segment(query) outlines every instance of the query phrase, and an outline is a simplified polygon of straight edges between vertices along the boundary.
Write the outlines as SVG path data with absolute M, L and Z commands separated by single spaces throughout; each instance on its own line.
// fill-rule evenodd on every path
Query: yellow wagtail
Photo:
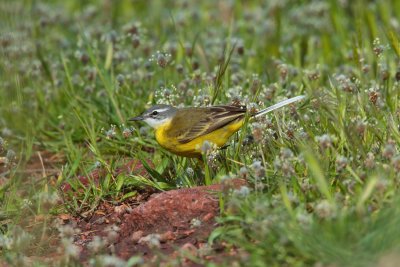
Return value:
M 180 156 L 201 158 L 201 146 L 206 140 L 221 148 L 226 143 L 231 136 L 241 128 L 245 120 L 247 110 L 245 106 L 231 106 L 227 105 L 204 107 L 196 107 L 178 108 L 168 105 L 155 105 L 148 109 L 141 115 L 130 119 L 130 121 L 144 121 L 150 126 L 155 129 L 155 136 L 158 143 L 167 150 Z M 300 100 L 305 96 L 298 96 L 280 102 L 254 114 L 250 117 L 255 118 L 284 106 Z

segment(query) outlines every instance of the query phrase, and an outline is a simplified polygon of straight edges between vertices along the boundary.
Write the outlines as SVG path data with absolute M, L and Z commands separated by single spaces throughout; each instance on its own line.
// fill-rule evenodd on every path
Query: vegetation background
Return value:
M 221 215 L 218 228 L 210 235 L 210 243 L 222 242 L 240 247 L 243 255 L 225 263 L 254 266 L 395 266 L 399 262 L 400 220 L 398 189 L 400 178 L 400 101 L 400 1 L 329 0 L 325 1 L 142 1 L 115 0 L 91 1 L 1 0 L 0 5 L 0 218 L 1 224 L 0 246 L 3 264 L 71 265 L 75 254 L 73 245 L 53 223 L 59 213 L 80 214 L 93 211 L 103 201 L 122 202 L 137 194 L 139 188 L 150 186 L 162 190 L 213 183 L 234 177 L 247 178 L 249 186 L 220 197 Z M 197 162 L 171 155 L 157 145 L 149 128 L 145 125 L 127 124 L 127 119 L 138 114 L 153 103 L 166 103 L 178 106 L 201 106 L 213 104 L 244 104 L 254 111 L 295 95 L 307 95 L 306 101 L 247 124 L 224 151 L 215 151 L 205 147 L 206 173 L 199 169 Z M 145 166 L 152 179 L 137 175 L 113 175 L 115 169 L 133 158 L 154 163 Z M 98 183 L 89 179 L 85 184 L 78 177 L 100 169 L 107 172 Z M 57 249 L 64 254 L 49 263 L 40 258 Z M 43 164 L 43 156 L 55 163 L 50 167 Z M 66 183 L 72 188 L 67 193 L 61 189 Z M 55 240 L 59 247 L 48 245 Z

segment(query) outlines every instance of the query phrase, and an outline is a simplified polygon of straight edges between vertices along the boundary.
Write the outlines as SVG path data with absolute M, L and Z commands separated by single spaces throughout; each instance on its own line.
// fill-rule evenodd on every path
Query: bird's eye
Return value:
M 153 110 L 152 115 L 157 115 L 158 113 L 158 111 L 154 111 Z

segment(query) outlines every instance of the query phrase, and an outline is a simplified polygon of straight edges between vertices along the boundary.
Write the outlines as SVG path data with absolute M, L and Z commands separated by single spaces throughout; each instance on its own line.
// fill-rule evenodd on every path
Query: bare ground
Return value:
M 128 259 L 133 256 L 140 256 L 147 262 L 167 262 L 178 260 L 186 266 L 195 266 L 199 264 L 195 259 L 206 259 L 216 261 L 221 261 L 220 255 L 230 254 L 221 246 L 210 247 L 207 242 L 210 234 L 217 226 L 215 217 L 219 215 L 219 197 L 220 193 L 245 185 L 246 181 L 239 179 L 232 179 L 220 184 L 179 189 L 163 192 L 156 192 L 152 189 L 143 191 L 138 195 L 121 203 L 115 204 L 103 201 L 90 217 L 73 217 L 69 215 L 64 217 L 64 223 L 72 223 L 80 229 L 80 233 L 76 235 L 75 242 L 81 249 L 80 262 L 86 262 L 88 258 L 100 252 L 91 249 L 91 242 L 98 236 L 107 243 L 101 253 L 113 254 L 124 259 Z M 144 175 L 145 171 L 140 161 L 132 160 L 123 167 L 119 169 L 117 173 L 125 172 L 130 173 L 140 173 Z M 91 174 L 91 180 L 99 179 L 102 174 L 100 170 Z M 83 184 L 87 181 L 86 177 L 81 177 Z M 69 190 L 67 184 L 63 190 Z

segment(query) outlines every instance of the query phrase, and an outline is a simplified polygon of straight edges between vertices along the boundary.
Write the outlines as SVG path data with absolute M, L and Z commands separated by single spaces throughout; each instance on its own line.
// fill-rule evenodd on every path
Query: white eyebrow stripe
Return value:
M 169 108 L 164 108 L 162 109 L 156 109 L 153 111 L 161 112 L 169 110 L 167 109 Z

